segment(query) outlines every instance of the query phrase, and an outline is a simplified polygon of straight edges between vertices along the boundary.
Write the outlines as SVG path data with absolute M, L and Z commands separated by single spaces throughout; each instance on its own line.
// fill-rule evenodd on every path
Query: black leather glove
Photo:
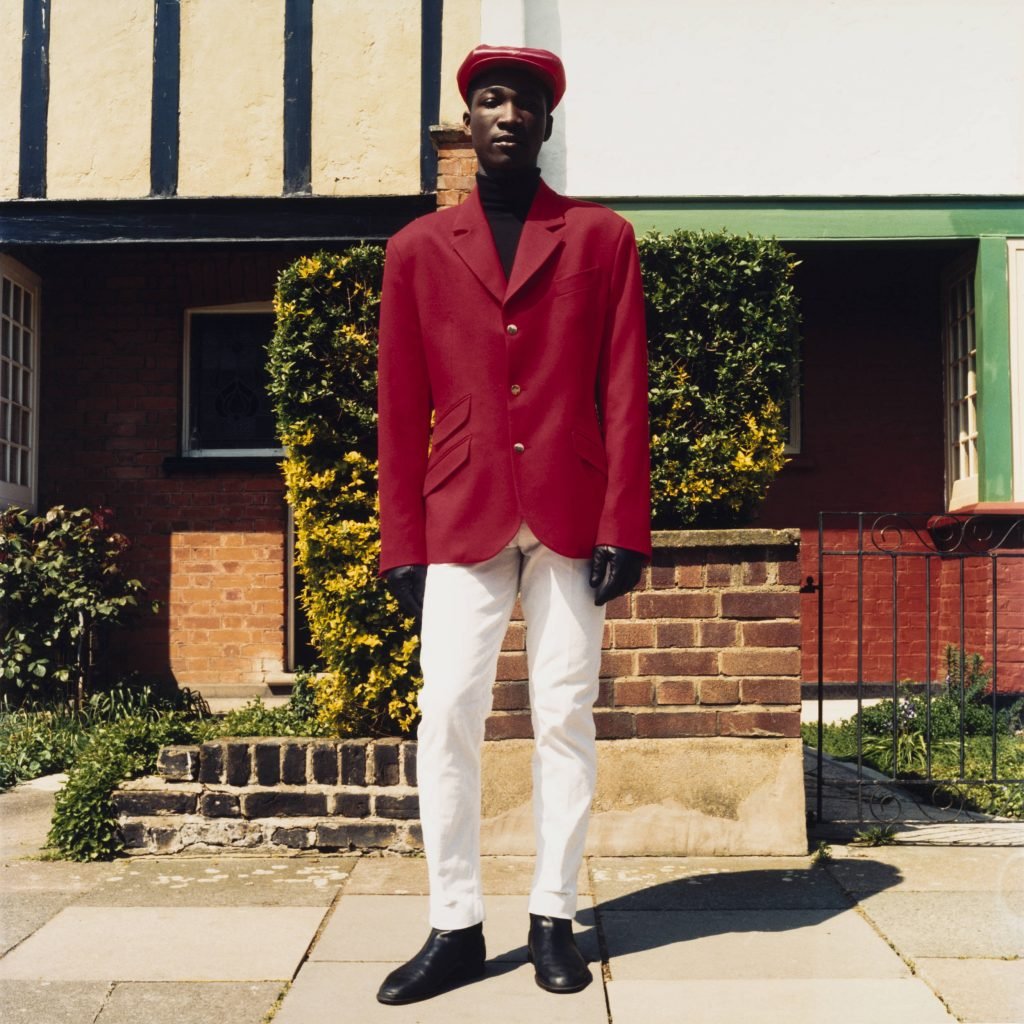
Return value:
M 422 564 L 412 564 L 392 568 L 385 571 L 384 576 L 386 583 L 398 602 L 403 613 L 418 620 L 422 617 L 427 566 Z
M 645 560 L 643 554 L 624 548 L 607 545 L 597 545 L 593 551 L 590 578 L 590 586 L 596 588 L 595 605 L 600 606 L 630 591 L 640 580 Z

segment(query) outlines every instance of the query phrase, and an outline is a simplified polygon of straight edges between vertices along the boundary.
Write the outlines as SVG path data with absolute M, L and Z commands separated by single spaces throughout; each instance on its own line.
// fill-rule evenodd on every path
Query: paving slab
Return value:
M 291 978 L 302 959 L 325 912 L 321 907 L 71 907 L 64 910 L 0 960 L 0 979 L 68 981 L 191 981 L 274 980 Z
M 352 962 L 404 962 L 417 952 L 428 935 L 428 898 L 424 896 L 394 896 L 350 895 L 346 892 L 334 909 L 310 955 L 310 960 Z M 490 896 L 486 898 L 485 942 L 490 960 L 526 962 L 527 956 L 526 940 L 529 920 L 526 894 L 511 896 Z M 587 959 L 598 963 L 600 956 L 590 897 L 581 897 L 575 928 L 578 945 Z
M 1024 960 L 1016 960 L 921 958 L 915 962 L 918 975 L 938 993 L 957 1017 L 966 1022 L 996 1024 L 1020 1024 L 1024 1019 Z
M 738 1024 L 820 1024 L 824 1021 L 846 1024 L 953 1024 L 953 1019 L 929 989 L 919 979 L 822 979 L 777 979 L 696 981 L 613 981 L 607 986 L 611 1019 L 617 1024 Z
M 999 958 L 1024 956 L 1024 892 L 1011 891 L 1002 892 L 897 892 L 866 895 L 859 902 L 861 909 L 883 934 L 905 955 L 915 959 L 919 957 L 966 957 Z
M 632 912 L 604 912 L 597 908 L 613 980 L 749 979 L 790 978 L 897 978 L 910 975 L 906 965 L 855 910 L 775 910 Z
M 0 1004 L 5 1024 L 92 1024 L 103 1003 L 110 988 L 109 982 L 70 982 L 27 980 L 0 980 Z
M 119 873 L 126 859 L 109 862 L 91 862 L 83 863 L 60 860 L 38 860 L 25 858 L 11 861 L 0 861 L 0 892 L 31 891 L 60 891 L 78 894 L 84 893 L 110 875 Z
M 392 857 L 376 858 L 366 857 L 358 861 L 352 871 L 352 877 L 346 886 L 346 893 L 372 895 L 392 895 L 425 894 L 429 891 L 426 859 L 419 857 L 400 858 Z M 484 895 L 529 893 L 535 862 L 533 857 L 505 857 L 487 856 L 481 858 L 481 881 Z M 579 894 L 589 894 L 591 890 L 586 864 L 582 864 L 577 882 Z
M 208 982 L 194 983 L 172 982 L 122 982 L 115 985 L 94 1024 L 191 1024 L 208 1024 L 212 1021 L 222 1024 L 261 1024 L 282 990 L 282 982 Z
M 422 1002 L 401 1006 L 383 1006 L 374 997 L 382 979 L 395 964 L 382 965 L 380 973 L 368 971 L 364 965 L 332 962 L 310 962 L 305 965 L 284 999 L 272 1024 L 338 1024 L 343 1011 L 345 1021 L 393 1024 L 518 1024 L 540 1020 L 547 1024 L 607 1024 L 608 1018 L 603 989 L 599 977 L 581 993 L 555 996 L 537 988 L 531 965 L 490 964 L 485 978 Z
M 654 859 L 608 858 L 590 860 L 590 873 L 596 902 L 600 911 L 734 909 L 775 907 L 793 909 L 829 908 L 844 909 L 851 906 L 850 900 L 827 872 L 811 864 L 809 858 L 724 858 L 662 858 Z
M 48 777 L 19 785 L 0 793 L 0 860 L 34 855 L 44 848 L 52 817 L 55 799 L 55 791 L 66 777 L 61 775 Z
M 356 858 L 322 860 L 300 857 L 258 858 L 229 856 L 203 858 L 177 858 L 131 859 L 118 862 L 117 870 L 104 877 L 78 900 L 80 906 L 327 906 L 350 876 Z
M 827 869 L 847 891 L 858 894 L 886 891 L 977 891 L 1024 891 L 1024 849 L 988 847 L 973 848 L 967 847 L 948 848 L 896 845 L 866 849 L 850 847 L 834 849 L 833 859 L 828 862 Z
M 64 893 L 57 891 L 19 891 L 15 892 L 0 892 L 0 957 L 42 927 L 53 916 L 76 899 L 78 894 L 72 892 Z

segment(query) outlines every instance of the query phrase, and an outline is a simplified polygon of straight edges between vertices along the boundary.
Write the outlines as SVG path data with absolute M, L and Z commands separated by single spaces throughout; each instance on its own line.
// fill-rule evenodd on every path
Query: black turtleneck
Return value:
M 510 278 L 515 255 L 526 218 L 539 184 L 540 169 L 531 168 L 523 173 L 500 178 L 488 177 L 478 173 L 476 177 L 480 200 L 491 230 L 506 279 Z

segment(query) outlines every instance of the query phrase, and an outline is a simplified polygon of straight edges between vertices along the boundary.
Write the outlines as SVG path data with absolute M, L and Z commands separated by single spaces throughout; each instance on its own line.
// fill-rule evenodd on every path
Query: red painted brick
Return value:
M 790 592 L 727 592 L 722 595 L 722 614 L 723 618 L 754 619 L 799 618 L 799 594 Z
M 634 715 L 628 712 L 616 711 L 597 711 L 594 716 L 597 739 L 625 739 L 632 738 L 634 734 Z
M 532 738 L 532 725 L 530 715 L 523 713 L 510 713 L 506 714 L 494 714 L 488 717 L 485 728 L 485 740 L 493 740 Z
M 690 712 L 667 712 L 659 711 L 636 715 L 636 736 L 644 738 L 658 738 L 696 736 L 715 736 L 717 713 L 700 711 Z
M 687 705 L 696 703 L 697 685 L 694 680 L 676 679 L 660 680 L 656 685 L 656 700 L 659 705 Z
M 701 704 L 736 704 L 739 700 L 739 685 L 738 680 L 713 678 L 700 680 L 699 687 L 699 699 Z
M 652 648 L 656 646 L 655 624 L 650 623 L 616 622 L 614 626 L 613 643 L 616 648 L 622 649 L 645 648 Z
M 660 648 L 684 648 L 696 646 L 697 624 L 693 622 L 656 623 L 656 645 Z
M 733 621 L 706 620 L 699 623 L 699 646 L 710 648 L 725 648 L 735 645 L 737 633 L 737 624 Z
M 604 651 L 601 656 L 600 677 L 618 677 L 635 675 L 634 668 L 634 654 L 630 652 Z
M 521 651 L 525 650 L 525 625 L 518 623 L 510 623 L 504 636 L 501 649 L 504 651 Z
M 527 679 L 527 662 L 526 655 L 521 653 L 500 653 L 498 660 L 496 679 L 500 681 L 510 681 Z
M 768 650 L 734 649 L 720 652 L 721 670 L 724 675 L 741 676 L 755 675 L 766 676 L 777 675 L 782 676 L 787 675 L 798 676 L 800 669 L 799 650 Z
M 799 622 L 743 622 L 740 628 L 743 645 L 749 647 L 798 647 L 800 643 L 801 631 Z
M 719 736 L 747 736 L 751 737 L 770 736 L 793 738 L 800 736 L 800 715 L 798 711 L 788 712 L 775 711 L 771 712 L 761 711 L 737 711 L 721 714 L 719 718 Z
M 510 682 L 497 682 L 493 688 L 493 701 L 492 706 L 493 710 L 510 711 L 528 709 L 529 703 L 528 684 L 524 681 L 512 681 Z
M 778 704 L 799 704 L 801 697 L 801 685 L 799 679 L 770 678 L 750 678 L 740 680 L 740 700 L 745 703 Z
M 637 617 L 642 619 L 659 618 L 709 618 L 717 615 L 717 599 L 714 594 L 702 593 L 646 593 L 636 595 L 636 603 Z
M 646 707 L 652 703 L 653 685 L 650 680 L 625 679 L 614 681 L 614 703 L 616 707 Z
M 688 650 L 667 650 L 655 652 L 641 652 L 639 656 L 639 675 L 672 676 L 710 675 L 718 673 L 718 655 L 712 651 Z

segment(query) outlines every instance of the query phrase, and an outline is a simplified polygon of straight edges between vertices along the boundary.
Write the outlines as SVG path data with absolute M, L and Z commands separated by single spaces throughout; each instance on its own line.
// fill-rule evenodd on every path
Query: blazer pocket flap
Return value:
M 424 497 L 435 490 L 468 460 L 471 438 L 467 436 L 439 455 L 430 459 L 424 478 L 422 493 Z
M 596 440 L 573 429 L 572 433 L 573 445 L 578 455 L 603 473 L 607 474 L 607 457 L 603 444 Z
M 554 280 L 552 286 L 554 294 L 564 294 L 592 287 L 597 282 L 599 267 L 593 266 L 580 271 L 565 275 Z
M 471 395 L 467 394 L 446 408 L 436 419 L 431 438 L 431 446 L 433 450 L 439 449 L 467 420 L 469 416 Z

